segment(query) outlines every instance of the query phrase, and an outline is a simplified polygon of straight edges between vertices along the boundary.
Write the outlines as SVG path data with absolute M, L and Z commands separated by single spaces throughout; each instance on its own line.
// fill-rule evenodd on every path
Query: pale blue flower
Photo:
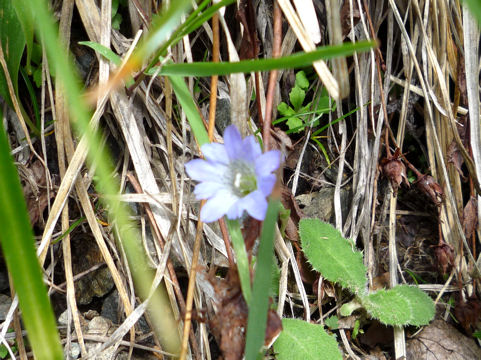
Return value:
M 244 211 L 257 220 L 264 220 L 267 209 L 267 197 L 271 194 L 277 178 L 273 172 L 280 166 L 280 151 L 274 150 L 262 153 L 261 148 L 252 135 L 243 139 L 235 126 L 232 125 L 226 128 L 224 135 L 224 144 L 216 143 L 205 144 L 200 148 L 206 160 L 194 159 L 185 164 L 186 171 L 190 178 L 199 182 L 195 187 L 194 194 L 198 200 L 205 199 L 207 201 L 201 210 L 200 219 L 204 222 L 213 222 L 225 215 L 230 219 L 236 219 L 241 217 Z

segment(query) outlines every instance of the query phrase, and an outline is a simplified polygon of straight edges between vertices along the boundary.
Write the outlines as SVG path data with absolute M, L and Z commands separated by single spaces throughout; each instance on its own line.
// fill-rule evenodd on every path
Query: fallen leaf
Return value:
M 456 142 L 453 140 L 448 148 L 447 153 L 447 158 L 449 163 L 452 163 L 457 171 L 463 179 L 463 180 L 467 180 L 461 168 L 464 162 L 461 152 L 460 152 Z
M 257 35 L 256 16 L 254 6 L 251 0 L 241 0 L 239 4 L 238 10 L 236 15 L 237 19 L 241 22 L 244 28 L 239 54 L 240 60 L 252 59 L 256 59 L 258 57 L 259 49 L 259 41 Z
M 454 250 L 452 246 L 443 241 L 439 245 L 435 245 L 435 250 L 434 250 L 438 266 L 440 270 L 442 275 L 449 274 L 454 265 Z
M 439 206 L 442 202 L 444 198 L 444 194 L 442 189 L 440 185 L 436 182 L 432 176 L 428 175 L 422 175 L 415 183 L 418 189 L 428 196 L 435 204 Z
M 237 271 L 234 269 L 230 268 L 225 279 L 220 279 L 212 276 L 208 277 L 214 288 L 216 300 L 217 310 L 215 315 L 209 322 L 211 330 L 223 354 L 225 360 L 241 360 L 243 357 L 245 342 L 245 335 L 247 323 L 248 309 L 247 305 L 243 297 Z
M 381 160 L 381 165 L 384 176 L 388 178 L 393 188 L 395 193 L 403 182 L 408 188 L 410 185 L 406 173 L 406 168 L 404 164 L 400 158 L 400 149 L 398 148 L 392 156 L 389 156 Z
M 454 309 L 454 313 L 456 318 L 462 326 L 468 335 L 471 335 L 477 324 L 480 319 L 481 311 L 481 303 L 479 299 L 475 296 L 468 298 L 466 302 L 460 297 L 462 296 L 457 296 L 456 305 Z
M 472 196 L 465 206 L 463 213 L 463 228 L 466 238 L 471 238 L 476 228 L 478 223 L 477 212 L 477 202 L 476 198 Z

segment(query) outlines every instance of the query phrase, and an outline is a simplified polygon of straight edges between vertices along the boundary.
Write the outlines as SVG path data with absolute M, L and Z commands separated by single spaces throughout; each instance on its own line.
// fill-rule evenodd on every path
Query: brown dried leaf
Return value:
M 26 200 L 29 215 L 32 226 L 38 223 L 44 211 L 48 204 L 49 198 L 47 195 L 46 185 L 45 170 L 40 161 L 35 160 L 28 168 L 24 169 L 23 177 L 25 181 L 23 188 L 23 192 Z M 50 199 L 54 196 L 52 190 L 50 193 Z
M 269 145 L 269 149 L 276 149 L 284 152 L 285 150 L 290 151 L 294 150 L 293 144 L 291 139 L 285 132 L 280 129 L 276 127 L 274 127 L 271 131 L 271 135 Z
M 437 261 L 438 267 L 442 275 L 448 274 L 452 269 L 454 265 L 454 250 L 452 246 L 442 241 L 440 244 L 436 245 L 434 250 Z
M 393 339 L 393 333 L 387 325 L 382 324 L 376 320 L 374 320 L 369 327 L 365 333 L 360 336 L 359 341 L 363 344 L 368 346 L 372 348 L 379 344 L 384 345 L 392 343 Z
M 407 359 L 440 360 L 454 360 L 481 359 L 481 350 L 473 338 L 469 338 L 456 329 L 455 327 L 444 320 L 434 320 L 430 325 L 426 327 L 412 339 L 407 340 Z
M 389 179 L 393 188 L 395 193 L 396 193 L 402 182 L 408 187 L 410 186 L 406 173 L 406 168 L 404 164 L 400 159 L 400 149 L 398 148 L 392 156 L 388 156 L 381 160 L 381 165 L 383 174 Z
M 256 239 L 259 238 L 261 232 L 261 228 L 262 222 L 251 217 L 248 217 L 244 222 L 244 226 L 242 230 L 242 231 L 247 253 L 251 250 L 254 245 Z
M 266 331 L 264 343 L 264 345 L 268 348 L 273 344 L 279 335 L 282 330 L 282 322 L 280 318 L 277 313 L 273 310 L 269 309 L 268 313 Z
M 307 261 L 304 255 L 300 249 L 297 249 L 296 257 L 296 261 L 299 269 L 302 281 L 306 283 L 307 284 L 314 284 L 314 283 L 318 277 L 317 273 L 312 269 L 312 267 Z M 297 242 L 293 244 L 297 245 Z M 295 247 L 298 248 L 298 246 Z
M 449 147 L 448 146 L 447 155 L 448 162 L 452 163 L 456 169 L 457 171 L 463 179 L 463 180 L 467 180 L 466 179 L 463 172 L 461 168 L 464 162 L 464 160 L 461 153 L 458 148 L 457 143 L 453 140 Z
M 208 322 L 212 332 L 223 354 L 225 360 L 241 360 L 243 356 L 248 312 L 248 307 L 243 297 L 237 271 L 231 267 L 225 279 L 213 278 L 208 279 L 213 285 L 216 297 L 218 307 L 216 315 Z
M 372 285 L 371 289 L 373 290 L 377 290 L 385 288 L 389 288 L 390 276 L 390 272 L 386 272 L 372 279 Z
M 305 215 L 300 208 L 297 202 L 292 194 L 291 190 L 285 186 L 282 186 L 281 202 L 285 209 L 290 210 L 290 216 L 287 222 L 285 230 L 286 235 L 289 240 L 294 241 L 299 241 L 298 232 L 298 224 L 300 219 L 305 217 Z
M 212 274 L 207 275 L 208 281 L 213 285 L 217 306 L 217 312 L 209 322 L 211 330 L 223 354 L 223 359 L 228 360 L 239 360 L 243 358 L 248 312 L 248 307 L 243 297 L 238 276 L 237 270 L 230 268 L 225 279 L 221 279 Z M 266 324 L 265 343 L 268 348 L 276 339 L 282 330 L 282 324 L 281 320 L 275 311 L 269 310 Z
M 476 327 L 476 325 L 480 319 L 481 311 L 481 304 L 480 300 L 476 296 L 472 297 L 465 301 L 458 296 L 455 307 L 454 312 L 456 318 L 462 326 L 466 332 L 470 335 Z
M 239 55 L 241 60 L 250 59 L 256 59 L 258 56 L 260 48 L 259 41 L 257 37 L 257 33 L 256 18 L 254 6 L 251 0 L 240 0 L 239 7 L 236 16 L 238 20 L 243 24 L 244 30 L 239 51 Z
M 27 207 L 31 225 L 33 226 L 37 224 L 41 218 L 48 204 L 49 199 L 47 195 L 46 191 L 41 193 L 38 197 L 30 196 L 27 200 Z M 54 196 L 53 192 L 50 192 L 50 198 L 53 198 Z
M 422 175 L 415 183 L 419 190 L 426 194 L 435 204 L 439 206 L 443 201 L 444 197 L 444 193 L 440 185 L 436 182 L 432 176 L 428 175 Z
M 344 1 L 340 10 L 340 19 L 342 31 L 342 37 L 344 38 L 348 35 L 351 30 L 351 20 L 350 1 Z M 360 19 L 360 14 L 359 9 L 356 2 L 354 0 L 353 5 L 352 14 L 354 26 L 356 26 Z
M 477 202 L 476 198 L 472 196 L 466 205 L 463 212 L 463 228 L 466 238 L 471 238 L 476 228 L 478 223 L 477 212 Z

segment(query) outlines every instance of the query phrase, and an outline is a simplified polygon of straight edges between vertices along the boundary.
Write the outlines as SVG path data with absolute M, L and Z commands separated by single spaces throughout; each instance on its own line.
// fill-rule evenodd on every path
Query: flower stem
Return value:
M 239 277 L 241 283 L 241 287 L 244 298 L 248 306 L 250 305 L 251 295 L 251 288 L 249 267 L 249 263 L 244 241 L 240 227 L 239 221 L 235 220 L 231 220 L 227 219 L 226 221 L 234 250 L 237 262 L 237 266 Z

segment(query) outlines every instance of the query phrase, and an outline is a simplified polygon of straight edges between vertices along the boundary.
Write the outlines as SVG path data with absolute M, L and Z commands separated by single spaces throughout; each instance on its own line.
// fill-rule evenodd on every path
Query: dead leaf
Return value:
M 213 286 L 215 294 L 217 309 L 216 313 L 209 322 L 212 332 L 221 350 L 225 360 L 239 360 L 243 358 L 248 312 L 248 307 L 243 297 L 238 276 L 237 270 L 230 268 L 225 279 L 221 279 L 212 274 L 207 274 L 207 279 Z M 264 339 L 266 346 L 270 346 L 276 339 L 282 330 L 282 324 L 281 320 L 275 311 L 269 310 L 267 318 L 265 338 Z
M 463 228 L 466 238 L 471 238 L 476 228 L 478 223 L 477 212 L 477 202 L 476 198 L 472 196 L 466 205 L 463 212 Z
M 447 323 L 443 320 L 434 320 L 430 325 L 426 327 L 412 339 L 407 340 L 407 359 L 440 360 L 454 360 L 477 359 L 481 359 L 481 350 L 474 340 L 462 334 L 453 326 Z
M 344 1 L 341 7 L 340 12 L 340 19 L 342 31 L 342 37 L 344 38 L 350 33 L 351 29 L 351 18 L 350 1 Z M 360 14 L 359 9 L 356 2 L 354 0 L 352 7 L 352 14 L 354 26 L 356 26 L 360 19 Z
M 384 345 L 391 344 L 393 340 L 393 332 L 391 328 L 383 324 L 376 320 L 374 320 L 368 328 L 366 332 L 359 336 L 359 341 L 363 344 L 368 346 L 372 348 L 379 344 Z
M 372 285 L 371 289 L 373 290 L 377 290 L 387 288 L 389 288 L 390 276 L 390 272 L 386 272 L 372 279 Z
M 272 309 L 269 309 L 268 314 L 266 330 L 264 345 L 268 348 L 272 345 L 280 334 L 282 330 L 282 322 L 280 318 L 276 312 Z
M 238 20 L 243 24 L 244 30 L 239 51 L 240 60 L 253 59 L 257 59 L 259 52 L 259 41 L 257 35 L 256 16 L 254 6 L 251 0 L 241 0 L 239 4 L 238 10 L 236 16 Z
M 450 273 L 454 265 L 454 251 L 453 247 L 442 240 L 438 245 L 435 245 L 435 250 L 434 250 L 437 262 L 438 267 L 442 275 Z
M 388 178 L 393 188 L 395 193 L 403 182 L 408 188 L 410 185 L 406 173 L 406 168 L 404 164 L 400 158 L 400 149 L 398 148 L 392 156 L 388 156 L 381 160 L 381 165 L 384 176 Z
M 249 216 L 244 222 L 244 225 L 242 231 L 243 236 L 247 252 L 251 252 L 250 251 L 254 245 L 255 241 L 259 238 L 261 232 L 261 228 L 262 222 L 253 218 Z
M 32 226 L 36 225 L 42 217 L 44 211 L 48 204 L 50 198 L 54 197 L 54 192 L 50 190 L 49 197 L 47 193 L 46 186 L 45 169 L 39 160 L 35 160 L 28 168 L 24 169 L 23 178 L 25 182 L 23 188 L 24 197 L 25 197 L 30 220 Z
M 468 335 L 471 335 L 474 329 L 476 329 L 478 323 L 480 319 L 481 311 L 481 303 L 479 299 L 475 296 L 472 297 L 465 301 L 460 297 L 462 296 L 457 296 L 454 312 L 456 318 L 462 326 Z
M 449 163 L 452 163 L 457 171 L 463 179 L 465 182 L 466 178 L 461 168 L 464 162 L 464 160 L 455 140 L 454 142 L 454 139 L 448 148 L 447 153 L 447 158 Z
M 437 206 L 441 205 L 444 199 L 444 193 L 440 185 L 436 182 L 432 176 L 428 175 L 421 175 L 415 183 L 418 189 L 428 196 Z
M 234 269 L 230 268 L 225 279 L 220 279 L 212 276 L 208 277 L 213 286 L 216 295 L 217 311 L 215 315 L 209 322 L 211 330 L 223 354 L 225 360 L 241 360 L 243 357 L 245 342 L 245 335 L 247 323 L 248 309 L 247 305 L 243 297 L 237 271 Z
M 298 224 L 300 219 L 305 217 L 305 215 L 300 208 L 297 202 L 292 194 L 291 190 L 285 186 L 282 186 L 281 202 L 285 209 L 290 210 L 290 216 L 287 222 L 285 230 L 286 235 L 289 240 L 294 241 L 299 241 L 298 232 Z

